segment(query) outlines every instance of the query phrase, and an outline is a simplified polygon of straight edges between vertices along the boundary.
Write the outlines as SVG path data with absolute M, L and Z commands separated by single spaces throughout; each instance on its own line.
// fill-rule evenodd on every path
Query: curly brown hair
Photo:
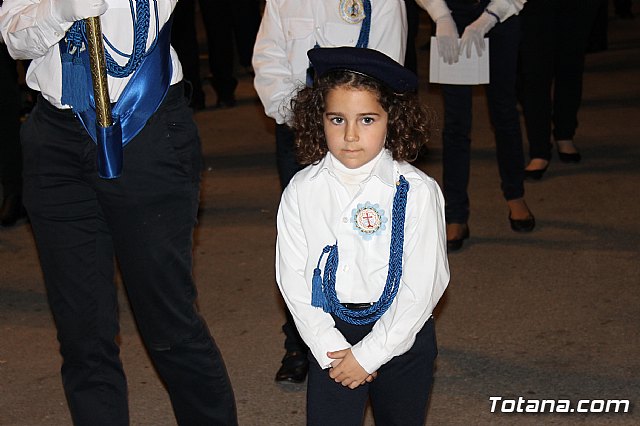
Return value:
M 384 84 L 373 78 L 347 70 L 336 70 L 328 73 L 316 81 L 313 87 L 302 88 L 291 101 L 292 120 L 291 125 L 295 133 L 295 145 L 297 158 L 300 164 L 305 165 L 317 163 L 327 154 L 328 148 L 325 138 L 323 124 L 323 115 L 325 111 L 325 98 L 331 90 L 340 87 L 369 91 L 375 94 L 381 106 L 388 114 L 388 121 L 385 148 L 389 149 L 395 160 L 414 161 L 418 156 L 421 146 L 429 140 L 433 113 L 420 103 L 416 92 L 394 93 Z

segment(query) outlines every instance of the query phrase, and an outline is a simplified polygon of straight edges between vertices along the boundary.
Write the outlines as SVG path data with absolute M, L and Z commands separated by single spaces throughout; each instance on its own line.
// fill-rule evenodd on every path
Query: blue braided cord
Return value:
M 335 290 L 335 281 L 338 262 L 338 245 L 326 246 L 323 251 L 318 262 L 318 269 L 324 254 L 328 252 L 328 255 L 324 270 L 324 276 L 322 280 L 322 292 L 324 296 L 323 309 L 327 312 L 332 312 L 343 321 L 356 325 L 362 325 L 371 323 L 379 319 L 387 310 L 393 301 L 398 291 L 402 274 L 402 261 L 404 241 L 404 229 L 407 195 L 410 186 L 404 177 L 400 176 L 400 182 L 394 197 L 392 212 L 392 224 L 388 274 L 386 283 L 380 298 L 368 308 L 363 310 L 352 310 L 341 305 Z
M 154 0 L 155 22 L 156 26 L 155 36 L 154 40 L 150 46 L 146 51 L 151 51 L 156 46 L 159 32 L 159 20 L 157 0 Z M 106 45 L 117 54 L 121 56 L 129 59 L 132 55 L 121 51 L 114 46 L 104 35 L 103 39 Z M 135 12 L 132 7 L 131 3 L 130 6 L 132 12 L 132 16 L 134 16 Z M 105 56 L 108 54 L 106 52 Z M 134 30 L 135 32 L 135 25 Z
M 129 76 L 136 70 L 140 63 L 145 58 L 150 18 L 150 0 L 137 0 L 135 9 L 133 5 L 133 0 L 129 0 L 133 24 L 134 39 L 133 42 L 132 52 L 124 66 L 119 65 L 106 50 L 105 53 L 105 58 L 108 75 L 120 78 Z M 157 17 L 157 0 L 154 0 L 155 10 Z
M 129 76 L 135 71 L 145 56 L 147 51 L 146 46 L 148 35 L 150 16 L 150 0 L 137 0 L 137 10 L 133 5 L 133 0 L 129 0 L 132 15 L 134 38 L 132 52 L 130 55 L 124 54 L 115 48 L 104 35 L 103 39 L 109 47 L 113 49 L 117 54 L 128 58 L 127 62 L 124 66 L 120 66 L 112 57 L 106 49 L 105 52 L 105 60 L 108 75 L 120 78 Z M 70 52 L 75 48 L 80 49 L 86 40 L 86 29 L 83 19 L 74 23 L 67 33 L 68 52 Z M 156 36 L 152 45 L 149 50 L 156 44 L 157 40 L 159 22 L 157 4 L 157 0 L 153 0 L 156 18 Z
M 368 46 L 370 29 L 371 25 L 371 5 L 370 0 L 363 0 L 364 10 L 365 17 L 362 23 L 358 41 L 355 47 L 362 48 L 367 48 Z

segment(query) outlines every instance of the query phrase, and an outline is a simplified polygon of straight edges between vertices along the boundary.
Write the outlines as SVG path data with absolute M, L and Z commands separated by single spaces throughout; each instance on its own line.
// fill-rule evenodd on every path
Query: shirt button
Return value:
M 343 223 L 347 223 L 348 222 L 348 218 L 347 217 L 343 217 L 342 219 Z
M 350 268 L 348 267 L 350 266 L 346 265 L 343 267 L 343 271 L 346 272 L 348 272 Z

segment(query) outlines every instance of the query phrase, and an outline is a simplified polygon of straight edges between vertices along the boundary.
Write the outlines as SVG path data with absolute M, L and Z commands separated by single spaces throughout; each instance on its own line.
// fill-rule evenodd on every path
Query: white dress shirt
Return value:
M 279 125 L 289 121 L 288 102 L 297 89 L 304 86 L 306 82 L 306 72 L 309 66 L 307 51 L 313 48 L 316 44 L 321 47 L 356 46 L 361 28 L 361 23 L 351 24 L 340 18 L 339 0 L 267 0 L 265 10 L 255 44 L 252 63 L 255 73 L 254 86 L 264 106 L 266 115 L 275 119 Z M 372 15 L 368 48 L 380 51 L 400 63 L 404 64 L 407 32 L 407 22 L 404 0 L 371 0 Z
M 16 59 L 32 59 L 26 74 L 26 82 L 29 87 L 42 93 L 43 97 L 58 108 L 69 108 L 61 104 L 62 68 L 58 43 L 74 22 L 61 22 L 51 10 L 56 4 L 51 0 L 4 0 L 0 13 L 0 31 L 11 55 Z M 123 53 L 130 54 L 133 48 L 133 25 L 129 0 L 108 0 L 109 8 L 101 17 L 102 32 L 113 45 Z M 110 98 L 113 103 L 117 100 L 131 77 L 117 78 L 109 76 L 108 83 Z M 160 29 L 169 18 L 178 0 L 158 0 L 158 17 Z M 153 0 L 150 0 L 150 21 L 147 48 L 153 43 L 156 33 L 156 20 Z M 171 84 L 181 81 L 183 76 L 181 66 L 176 53 L 171 49 L 173 70 Z M 118 64 L 123 65 L 127 62 L 127 58 L 120 56 L 105 45 L 105 47 Z
M 502 22 L 509 17 L 520 12 L 527 0 L 491 0 L 486 8 L 498 17 L 500 22 Z M 427 11 L 434 22 L 441 18 L 451 14 L 445 0 L 416 0 L 419 6 L 420 6 Z
M 434 308 L 444 292 L 449 280 L 443 196 L 436 182 L 418 169 L 405 162 L 395 162 L 385 149 L 358 192 L 353 197 L 337 178 L 333 163 L 336 159 L 329 154 L 316 165 L 309 166 L 296 174 L 283 193 L 277 217 L 276 278 L 281 292 L 301 335 L 321 367 L 328 368 L 332 360 L 326 356 L 326 352 L 350 348 L 358 362 L 367 372 L 372 373 L 391 359 L 408 351 L 414 343 L 416 335 L 430 317 Z M 311 305 L 313 272 L 324 247 L 338 242 L 339 262 L 336 274 L 336 293 L 341 303 L 364 303 L 378 301 L 385 285 L 388 271 L 392 219 L 391 214 L 398 176 L 403 175 L 410 185 L 406 205 L 403 263 L 403 272 L 399 289 L 393 302 L 364 339 L 352 347 L 337 329 L 331 315 Z M 382 217 L 383 226 L 375 233 L 366 238 L 353 221 L 355 209 L 367 203 L 374 206 Z

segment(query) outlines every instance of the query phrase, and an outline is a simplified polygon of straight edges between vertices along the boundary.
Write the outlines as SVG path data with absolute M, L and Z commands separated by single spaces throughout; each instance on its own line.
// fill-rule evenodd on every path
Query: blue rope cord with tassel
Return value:
M 90 76 L 86 73 L 81 52 L 86 49 L 86 29 L 84 19 L 75 22 L 67 32 L 66 36 L 67 46 L 66 51 L 62 52 L 62 96 L 60 101 L 64 104 L 71 105 L 76 112 L 86 111 L 89 107 L 89 96 L 91 89 Z M 135 8 L 133 0 L 129 0 L 133 26 L 134 39 L 131 54 L 125 54 L 114 47 L 107 38 L 103 36 L 105 43 L 118 54 L 128 59 L 125 65 L 121 66 L 115 61 L 109 52 L 105 50 L 105 60 L 108 75 L 118 78 L 123 78 L 132 74 L 138 67 L 147 53 L 146 45 L 148 37 L 150 18 L 150 0 L 137 0 Z M 155 13 L 156 27 L 156 36 L 150 50 L 155 46 L 159 29 L 159 21 L 157 0 L 153 0 Z
M 379 319 L 389 307 L 393 301 L 398 291 L 402 274 L 402 261 L 404 241 L 404 229 L 407 195 L 410 186 L 404 177 L 400 175 L 398 187 L 394 196 L 392 211 L 392 219 L 391 240 L 389 260 L 389 268 L 386 283 L 380 298 L 368 308 L 361 310 L 351 310 L 342 305 L 338 299 L 335 288 L 336 273 L 339 261 L 338 244 L 325 246 L 320 256 L 312 278 L 312 306 L 322 308 L 325 312 L 332 313 L 345 322 L 356 325 L 362 325 L 371 323 Z M 328 254 L 324 269 L 324 277 L 321 276 L 320 264 L 325 254 Z

